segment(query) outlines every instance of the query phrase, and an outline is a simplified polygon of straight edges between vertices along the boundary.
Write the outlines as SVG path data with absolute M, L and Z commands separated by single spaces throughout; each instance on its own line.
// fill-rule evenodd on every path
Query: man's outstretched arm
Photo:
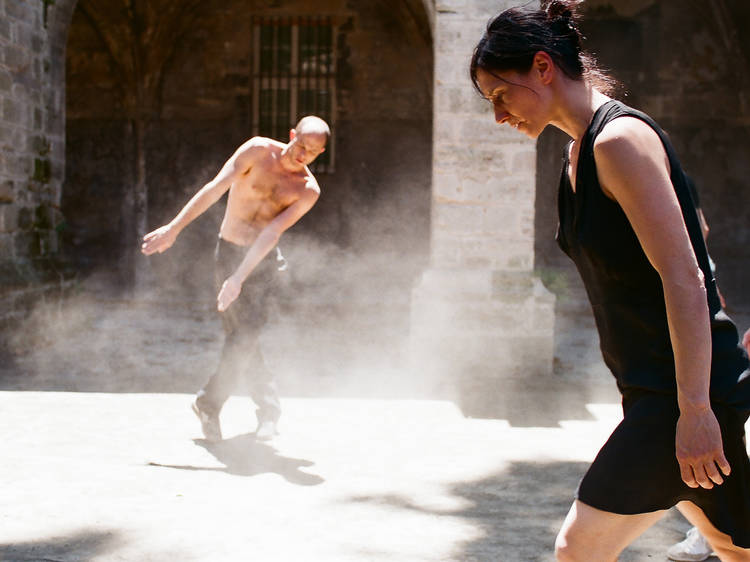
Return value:
M 243 175 L 247 174 L 252 166 L 253 152 L 252 139 L 240 147 L 224 165 L 215 178 L 201 188 L 187 203 L 172 221 L 145 235 L 142 243 L 141 250 L 146 255 L 163 252 L 172 246 L 180 232 L 189 224 L 220 199 L 223 194 L 229 189 L 234 181 Z
M 282 234 L 293 225 L 312 208 L 319 196 L 320 191 L 317 185 L 312 185 L 305 190 L 304 195 L 272 220 L 260 233 L 248 250 L 243 260 L 233 274 L 225 280 L 217 297 L 217 310 L 222 311 L 227 309 L 230 304 L 236 300 L 241 291 L 242 285 L 255 268 L 277 244 Z

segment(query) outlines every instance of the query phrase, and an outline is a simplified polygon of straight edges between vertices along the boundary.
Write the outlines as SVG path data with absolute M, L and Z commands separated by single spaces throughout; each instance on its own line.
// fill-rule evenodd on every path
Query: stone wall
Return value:
M 211 177 L 234 148 L 247 137 L 248 25 L 250 14 L 300 14 L 326 11 L 338 17 L 338 62 L 335 172 L 320 177 L 325 196 L 290 236 L 303 267 L 302 304 L 309 309 L 319 305 L 328 323 L 342 323 L 333 303 L 347 306 L 366 321 L 375 312 L 381 329 L 392 331 L 403 344 L 411 315 L 412 342 L 429 355 L 430 364 L 457 381 L 469 368 L 474 375 L 465 378 L 464 396 L 482 394 L 485 385 L 551 371 L 553 300 L 532 274 L 535 144 L 499 129 L 467 80 L 466 67 L 471 50 L 488 18 L 499 8 L 494 2 L 456 0 L 425 4 L 416 0 L 358 3 L 330 0 L 323 6 L 300 0 L 285 3 L 263 0 L 201 3 L 201 21 L 176 44 L 147 133 L 149 225 L 156 226 L 170 219 L 196 189 Z M 68 227 L 62 238 L 81 268 L 103 266 L 122 279 L 121 256 L 137 245 L 119 225 L 134 178 L 132 128 L 123 116 L 122 85 L 99 35 L 69 0 L 50 6 L 72 19 L 67 46 L 65 91 L 61 63 L 65 25 L 61 25 L 57 51 L 47 54 L 57 73 L 44 83 L 55 96 L 57 122 L 42 131 L 55 141 L 50 153 L 50 204 L 62 207 Z M 182 292 L 193 283 L 210 291 L 210 252 L 220 214 L 208 213 L 184 235 L 168 257 L 154 259 L 158 283 Z M 27 22 L 44 17 L 42 1 L 18 18 Z M 63 91 L 67 92 L 66 146 L 62 137 Z M 410 312 L 410 289 L 417 274 L 429 265 L 414 294 Z M 343 343 L 351 342 L 352 324 L 343 323 L 349 334 L 340 334 Z M 436 312 L 444 332 L 433 331 Z M 315 252 L 328 244 L 341 251 Z M 365 307 L 350 306 L 364 297 Z M 68 173 L 63 183 L 63 160 Z
M 165 76 L 157 114 L 147 134 L 151 227 L 168 220 L 247 135 L 247 18 L 254 12 L 280 14 L 330 12 L 338 15 L 339 104 L 336 122 L 336 172 L 320 177 L 325 196 L 289 237 L 318 302 L 352 300 L 363 287 L 381 289 L 372 307 L 382 314 L 381 301 L 400 305 L 399 328 L 410 309 L 413 341 L 435 364 L 455 373 L 474 372 L 467 384 L 498 376 L 520 381 L 525 373 L 544 374 L 551 368 L 553 301 L 532 270 L 567 271 L 553 245 L 555 190 L 563 137 L 549 131 L 536 145 L 493 124 L 490 110 L 471 89 L 466 69 L 471 50 L 489 18 L 511 2 L 476 0 L 385 0 L 376 3 L 344 1 L 211 0 L 201 3 L 202 20 L 180 40 Z M 9 310 L 22 310 L 62 277 L 64 250 L 79 250 L 77 266 L 117 270 L 122 250 L 137 247 L 138 239 L 122 238 L 119 214 L 132 183 L 132 140 L 118 100 L 118 83 L 100 39 L 84 18 L 73 18 L 76 0 L 0 0 L 0 280 Z M 630 91 L 626 101 L 649 112 L 669 130 L 689 172 L 696 178 L 712 231 L 709 246 L 719 265 L 719 280 L 731 303 L 743 301 L 745 264 L 750 257 L 750 190 L 746 189 L 750 124 L 746 67 L 750 48 L 743 31 L 750 17 L 748 4 L 740 0 L 683 3 L 676 0 L 590 0 L 586 2 L 588 44 Z M 210 288 L 210 252 L 221 213 L 208 213 L 156 267 L 159 282 L 181 290 L 189 286 Z M 365 269 L 359 255 L 372 250 L 383 253 L 376 272 Z M 413 294 L 410 286 L 421 270 L 426 269 Z
M 40 0 L 4 0 L 0 5 L 0 307 L 0 321 L 5 323 L 25 315 L 30 301 L 35 302 L 49 292 L 58 290 L 67 275 L 60 261 L 59 233 L 65 227 L 60 211 L 60 197 L 65 165 L 64 158 L 64 68 L 62 64 L 68 22 L 72 3 L 62 0 L 57 3 Z
M 332 247 L 353 261 L 356 254 L 374 251 L 402 254 L 394 276 L 408 295 L 411 279 L 424 264 L 428 253 L 432 119 L 432 48 L 428 17 L 420 1 L 398 1 L 354 3 L 341 0 L 272 2 L 216 0 L 202 3 L 196 25 L 180 38 L 164 75 L 158 111 L 149 127 L 147 156 L 149 195 L 149 225 L 154 228 L 171 219 L 199 187 L 213 177 L 230 154 L 250 136 L 251 48 L 252 15 L 301 16 L 319 14 L 331 15 L 337 23 L 337 110 L 334 124 L 336 162 L 334 172 L 317 176 L 324 193 L 312 211 L 285 236 L 285 240 L 304 238 L 303 243 L 286 242 L 285 249 L 297 263 L 317 258 L 317 265 L 326 260 L 310 252 L 310 245 Z M 121 110 L 117 76 L 113 74 L 103 43 L 85 16 L 76 11 L 71 25 L 67 56 L 68 74 L 67 176 L 61 203 L 71 227 L 69 242 L 82 268 L 118 269 L 123 254 L 137 247 L 137 241 L 121 236 L 119 209 L 132 181 L 132 141 Z M 210 289 L 210 266 L 197 271 L 193 263 L 210 259 L 222 208 L 218 205 L 183 233 L 173 251 L 152 260 L 159 282 L 173 284 L 177 290 Z M 329 264 L 339 280 L 346 278 L 339 263 Z M 331 270 L 322 269 L 315 273 L 325 279 Z
M 552 373 L 554 316 L 554 298 L 533 274 L 535 165 L 536 144 L 513 130 L 496 125 L 490 106 L 474 91 L 467 72 L 471 54 L 490 17 L 513 2 L 443 0 L 436 4 L 435 37 L 435 101 L 434 118 L 431 262 L 413 293 L 411 331 L 413 371 L 431 373 L 441 391 L 457 398 L 467 416 L 504 416 L 504 398 L 516 395 L 527 380 L 546 381 Z

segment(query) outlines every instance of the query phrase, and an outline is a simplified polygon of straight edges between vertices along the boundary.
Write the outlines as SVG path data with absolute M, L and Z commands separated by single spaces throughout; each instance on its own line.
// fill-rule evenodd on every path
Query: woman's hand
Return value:
M 700 487 L 709 489 L 724 482 L 722 474 L 727 477 L 731 472 L 731 468 L 724 454 L 720 427 L 712 410 L 707 407 L 703 409 L 681 414 L 677 422 L 676 439 L 676 455 L 680 468 L 682 480 L 691 488 L 696 488 Z

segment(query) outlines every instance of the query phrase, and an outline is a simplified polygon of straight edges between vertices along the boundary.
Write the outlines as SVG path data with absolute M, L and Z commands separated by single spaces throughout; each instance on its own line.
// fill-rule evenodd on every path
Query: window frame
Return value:
M 288 141 L 287 133 L 304 114 L 300 110 L 300 99 L 304 91 L 312 92 L 314 98 L 319 92 L 328 92 L 328 108 L 316 108 L 315 114 L 326 120 L 331 128 L 331 134 L 324 157 L 319 157 L 310 167 L 316 173 L 333 173 L 335 169 L 336 139 L 335 128 L 337 101 L 336 83 L 337 61 L 336 44 L 337 26 L 333 16 L 267 16 L 257 15 L 252 17 L 251 96 L 251 129 L 254 136 L 262 135 L 271 137 L 284 142 Z M 330 31 L 330 44 L 324 44 L 319 40 L 315 43 L 318 55 L 329 55 L 324 71 L 305 71 L 301 66 L 300 27 L 315 26 L 327 27 Z M 289 27 L 290 51 L 288 73 L 283 67 L 285 61 L 281 61 L 282 45 L 279 29 Z M 269 131 L 263 130 L 265 126 L 262 104 L 264 92 L 272 92 Z M 272 45 L 264 49 L 262 33 L 265 26 L 273 28 Z M 269 49 L 272 54 L 271 70 L 262 67 L 262 57 Z M 288 107 L 283 110 L 279 107 L 280 97 L 279 92 L 288 91 Z M 289 123 L 279 123 L 287 115 Z M 329 48 L 328 54 L 322 49 Z

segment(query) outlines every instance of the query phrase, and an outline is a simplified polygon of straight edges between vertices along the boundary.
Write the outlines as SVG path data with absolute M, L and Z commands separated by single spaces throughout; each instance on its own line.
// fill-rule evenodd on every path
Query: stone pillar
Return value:
M 431 262 L 412 294 L 411 343 L 412 369 L 438 380 L 443 392 L 456 392 L 466 415 L 502 416 L 502 405 L 526 381 L 549 377 L 552 373 L 554 316 L 554 297 L 533 274 L 534 248 L 534 211 L 536 156 L 535 143 L 515 131 L 495 124 L 490 105 L 474 92 L 468 74 L 469 58 L 489 19 L 512 2 L 482 2 L 478 0 L 438 0 L 435 21 L 435 62 Z
M 57 256 L 59 247 L 58 237 L 64 223 L 60 211 L 60 198 L 64 174 L 65 46 L 67 29 L 75 0 L 41 0 L 35 1 L 10 0 L 0 3 L 0 325 L 25 315 L 31 306 L 42 300 L 50 287 L 57 292 L 63 284 Z
M 46 0 L 32 2 L 12 0 L 0 4 L 0 184 L 0 269 L 5 279 L 9 275 L 23 275 L 26 269 L 33 278 L 34 265 L 57 253 L 59 227 L 62 220 L 59 210 L 61 190 L 64 173 L 65 43 L 67 28 L 74 1 L 62 0 L 57 3 Z

